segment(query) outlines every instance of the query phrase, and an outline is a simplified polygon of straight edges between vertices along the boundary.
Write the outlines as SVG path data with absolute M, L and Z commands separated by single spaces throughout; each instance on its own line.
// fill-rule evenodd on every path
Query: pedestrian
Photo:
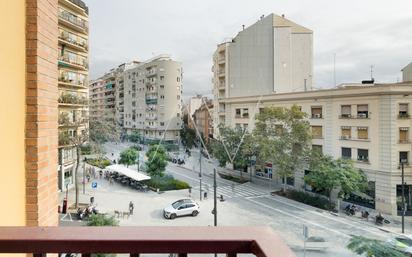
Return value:
M 134 205 L 132 201 L 130 201 L 129 206 L 129 211 L 130 215 L 133 215 Z
M 190 186 L 188 190 L 189 192 L 189 199 L 191 196 L 191 188 Z
M 204 198 L 206 201 L 207 197 L 207 192 L 205 190 L 204 194 Z

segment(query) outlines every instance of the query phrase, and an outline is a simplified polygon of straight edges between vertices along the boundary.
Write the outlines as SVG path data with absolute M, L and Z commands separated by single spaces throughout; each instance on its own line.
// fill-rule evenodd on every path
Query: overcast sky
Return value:
M 211 77 L 212 56 L 217 44 L 228 38 L 234 37 L 244 23 L 247 27 L 257 21 L 262 14 L 284 14 L 289 19 L 314 31 L 314 87 L 319 88 L 333 87 L 333 56 L 336 52 L 336 63 L 337 83 L 350 82 L 357 82 L 370 77 L 370 65 L 374 65 L 374 76 L 377 82 L 395 82 L 402 79 L 400 70 L 412 60 L 412 0 L 346 0 L 342 1 L 322 0 L 261 0 L 255 1 L 235 0 L 84 0 L 89 7 L 90 23 L 90 78 L 95 79 L 111 68 L 121 63 L 133 60 L 145 60 L 162 53 L 171 54 L 174 59 L 182 62 L 184 69 L 184 98 L 196 94 L 211 94 L 212 88 Z

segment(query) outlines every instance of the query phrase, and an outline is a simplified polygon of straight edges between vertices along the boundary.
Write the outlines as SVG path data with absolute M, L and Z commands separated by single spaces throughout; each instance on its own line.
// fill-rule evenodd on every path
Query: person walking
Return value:
M 129 206 L 129 211 L 130 215 L 133 215 L 134 205 L 132 201 L 130 201 Z
M 189 192 L 189 198 L 191 198 L 191 191 L 192 193 L 191 188 L 190 186 L 188 190 Z

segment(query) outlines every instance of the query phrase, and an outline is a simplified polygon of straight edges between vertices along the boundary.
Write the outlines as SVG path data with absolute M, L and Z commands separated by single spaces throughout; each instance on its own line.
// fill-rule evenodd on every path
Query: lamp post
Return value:
M 213 211 L 214 217 L 214 225 L 216 228 L 217 224 L 217 191 L 216 174 L 216 168 L 214 168 L 214 207 Z
M 200 201 L 202 201 L 202 168 L 201 159 L 202 155 L 201 150 L 202 147 L 200 147 L 199 154 L 199 174 L 200 190 Z
M 401 180 L 402 186 L 401 184 L 402 198 L 402 233 L 404 233 L 404 220 L 406 209 L 405 202 L 404 185 L 405 187 L 404 178 L 404 167 L 405 159 L 401 159 Z

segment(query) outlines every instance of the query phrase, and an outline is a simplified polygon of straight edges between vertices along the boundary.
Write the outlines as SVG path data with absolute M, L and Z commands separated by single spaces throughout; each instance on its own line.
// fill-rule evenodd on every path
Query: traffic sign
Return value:
M 92 188 L 97 188 L 97 182 L 92 182 L 92 185 L 91 183 Z

